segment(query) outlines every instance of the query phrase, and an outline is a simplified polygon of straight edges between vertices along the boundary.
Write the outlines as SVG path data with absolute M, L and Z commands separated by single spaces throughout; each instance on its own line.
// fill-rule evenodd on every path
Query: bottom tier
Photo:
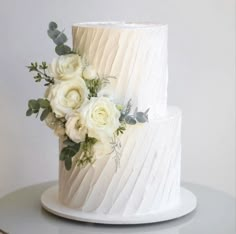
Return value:
M 146 124 L 130 127 L 121 138 L 121 151 L 120 164 L 118 168 L 114 157 L 97 155 L 97 159 L 93 165 L 89 165 L 84 168 L 80 169 L 73 163 L 71 171 L 66 171 L 63 162 L 60 162 L 59 177 L 59 198 L 60 202 L 67 206 L 80 211 L 91 212 L 98 214 L 122 215 L 127 216 L 135 214 L 143 214 L 160 212 L 171 209 L 179 204 L 180 186 L 181 134 L 181 113 L 179 109 L 175 107 L 170 107 L 166 116 L 156 120 L 153 120 Z

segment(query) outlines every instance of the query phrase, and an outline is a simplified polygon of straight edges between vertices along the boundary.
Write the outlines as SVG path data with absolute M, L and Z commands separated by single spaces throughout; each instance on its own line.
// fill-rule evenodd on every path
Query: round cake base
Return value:
M 180 204 L 176 207 L 172 209 L 167 210 L 163 212 L 145 214 L 143 215 L 124 216 L 116 215 L 118 216 L 108 214 L 104 215 L 91 212 L 84 212 L 73 209 L 65 206 L 59 202 L 58 197 L 58 186 L 53 186 L 44 192 L 41 197 L 41 203 L 44 209 L 55 215 L 65 218 L 85 222 L 107 224 L 127 225 L 132 224 L 142 224 L 160 222 L 175 219 L 185 215 L 191 212 L 196 208 L 197 204 L 197 200 L 195 195 L 191 192 L 185 188 L 181 187 L 180 198 Z

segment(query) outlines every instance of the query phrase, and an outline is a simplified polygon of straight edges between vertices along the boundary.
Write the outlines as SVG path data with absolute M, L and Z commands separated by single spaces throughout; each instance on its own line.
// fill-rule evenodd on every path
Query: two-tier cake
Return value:
M 112 97 L 115 103 L 127 103 L 132 98 L 132 105 L 142 110 L 149 108 L 148 117 L 148 122 L 127 127 L 125 134 L 120 135 L 119 140 L 120 149 L 118 163 L 115 157 L 107 154 L 102 148 L 102 144 L 93 151 L 96 161 L 79 168 L 75 156 L 72 161 L 70 171 L 66 168 L 64 162 L 60 160 L 59 177 L 59 190 L 58 195 L 60 204 L 73 213 L 72 218 L 78 215 L 77 219 L 91 221 L 99 222 L 122 223 L 134 223 L 135 217 L 149 217 L 164 213 L 179 208 L 181 201 L 180 177 L 181 161 L 181 112 L 179 108 L 167 106 L 168 63 L 167 59 L 167 37 L 168 29 L 167 25 L 153 24 L 114 23 L 82 23 L 73 25 L 73 51 L 86 57 L 87 64 L 91 64 L 98 74 L 115 76 L 99 95 Z M 195 200 L 188 212 L 193 209 Z M 61 140 L 60 150 L 64 147 Z M 150 222 L 145 220 L 139 222 Z M 148 219 L 153 222 L 155 219 Z M 70 218 L 68 214 L 64 216 Z

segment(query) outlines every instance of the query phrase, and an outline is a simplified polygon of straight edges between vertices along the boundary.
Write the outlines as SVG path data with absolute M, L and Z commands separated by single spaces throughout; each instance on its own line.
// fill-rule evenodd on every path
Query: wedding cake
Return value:
M 95 161 L 79 168 L 74 157 L 71 163 L 71 169 L 67 171 L 64 161 L 60 161 L 59 176 L 59 200 L 61 204 L 78 211 L 90 214 L 126 217 L 143 215 L 167 211 L 179 206 L 180 198 L 181 127 L 181 112 L 179 108 L 167 106 L 168 63 L 167 58 L 167 36 L 168 30 L 167 25 L 153 24 L 111 23 L 81 23 L 73 25 L 73 51 L 86 57 L 86 62 L 92 66 L 98 74 L 115 76 L 115 79 L 110 79 L 110 83 L 99 94 L 105 97 L 109 96 L 117 103 L 128 103 L 132 98 L 132 106 L 142 110 L 149 108 L 148 117 L 148 122 L 127 127 L 125 133 L 120 135 L 118 144 L 119 150 L 118 155 L 108 155 L 102 143 L 93 149 Z M 62 140 L 59 148 L 62 150 L 63 146 Z M 52 95 L 47 98 L 52 102 Z

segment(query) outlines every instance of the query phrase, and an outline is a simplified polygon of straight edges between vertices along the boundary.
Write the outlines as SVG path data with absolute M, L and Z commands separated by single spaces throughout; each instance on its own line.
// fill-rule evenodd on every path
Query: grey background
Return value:
M 25 67 L 32 61 L 51 60 L 55 55 L 53 51 L 54 46 L 47 36 L 46 31 L 48 22 L 53 20 L 66 29 L 67 36 L 71 34 L 71 25 L 76 22 L 89 21 L 120 20 L 141 22 L 146 21 L 165 23 L 169 24 L 169 104 L 179 105 L 183 112 L 182 142 L 183 146 L 182 163 L 182 180 L 207 185 L 224 191 L 235 196 L 235 2 L 231 0 L 147 0 L 143 1 L 133 0 L 121 0 L 117 1 L 105 0 L 67 0 L 48 1 L 44 0 L 37 1 L 27 0 L 10 0 L 1 2 L 0 13 L 0 33 L 1 37 L 0 66 L 0 196 L 20 187 L 57 178 L 58 160 L 57 140 L 46 126 L 33 118 L 26 118 L 25 113 L 28 99 L 42 97 L 44 89 L 40 84 L 35 84 L 31 76 Z

